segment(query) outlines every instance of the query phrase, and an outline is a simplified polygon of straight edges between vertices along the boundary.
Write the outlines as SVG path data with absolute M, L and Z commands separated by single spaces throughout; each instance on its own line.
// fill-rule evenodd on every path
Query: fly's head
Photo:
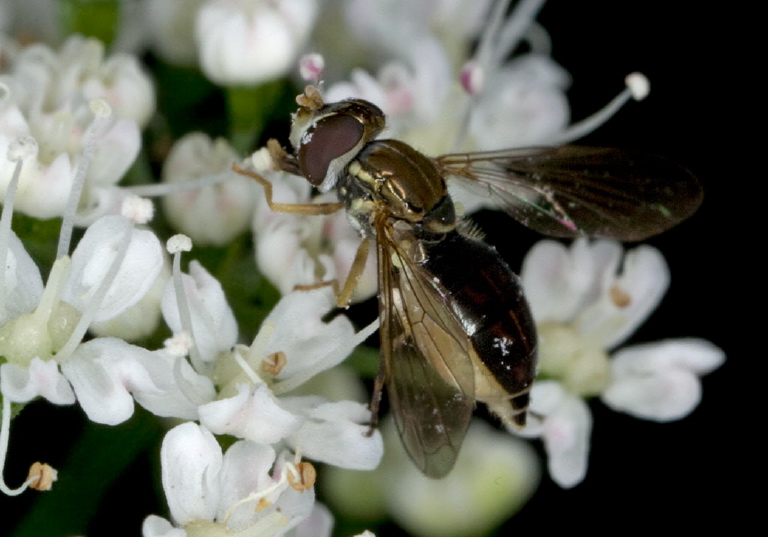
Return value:
M 335 187 L 346 168 L 364 146 L 373 140 L 385 127 L 385 116 L 377 106 L 364 100 L 354 99 L 325 104 L 316 88 L 308 85 L 304 94 L 297 98 L 300 107 L 294 116 L 290 137 L 302 175 L 322 192 L 328 191 Z

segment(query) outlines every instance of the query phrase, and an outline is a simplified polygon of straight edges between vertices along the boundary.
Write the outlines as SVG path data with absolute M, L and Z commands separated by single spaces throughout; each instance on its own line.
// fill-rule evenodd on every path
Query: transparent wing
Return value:
M 533 230 L 557 237 L 593 236 L 630 241 L 641 240 L 670 228 L 691 216 L 702 202 L 702 190 L 696 178 L 686 169 L 663 157 L 608 148 L 565 146 L 554 148 L 539 148 L 445 155 L 433 160 L 446 177 L 453 176 L 461 186 L 490 200 L 493 204 Z
M 385 368 L 385 379 L 390 403 L 401 439 L 407 452 L 417 466 L 429 477 L 442 477 L 451 470 L 460 449 L 474 406 L 474 373 L 469 353 L 473 352 L 468 337 L 447 307 L 437 287 L 431 284 L 430 279 L 400 246 L 391 228 L 381 225 L 377 228 L 380 294 L 381 350 Z

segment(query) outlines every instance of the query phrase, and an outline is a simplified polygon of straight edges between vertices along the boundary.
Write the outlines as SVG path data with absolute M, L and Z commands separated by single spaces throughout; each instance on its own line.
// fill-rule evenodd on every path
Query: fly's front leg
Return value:
M 311 204 L 313 203 L 303 204 L 283 203 L 273 202 L 273 190 L 271 182 L 252 170 L 246 169 L 234 164 L 232 168 L 236 173 L 249 177 L 255 180 L 264 187 L 265 197 L 268 205 L 270 209 L 276 212 L 307 215 L 328 215 L 343 209 L 344 205 L 339 202 L 334 202 Z

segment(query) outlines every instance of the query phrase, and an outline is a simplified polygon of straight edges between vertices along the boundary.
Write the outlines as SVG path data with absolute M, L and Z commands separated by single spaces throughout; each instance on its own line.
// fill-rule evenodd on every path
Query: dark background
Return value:
M 553 36 L 553 57 L 572 73 L 574 81 L 570 94 L 574 121 L 592 113 L 620 89 L 624 75 L 635 70 L 648 75 L 652 90 L 646 101 L 628 104 L 611 122 L 586 139 L 582 143 L 636 149 L 664 155 L 686 165 L 700 178 L 705 190 L 704 203 L 697 214 L 677 228 L 649 242 L 662 250 L 670 266 L 673 282 L 661 306 L 629 342 L 643 342 L 672 337 L 694 336 L 708 339 L 727 351 L 726 365 L 703 379 L 703 403 L 684 421 L 662 424 L 643 421 L 609 411 L 599 403 L 593 404 L 594 426 L 588 478 L 573 490 L 564 491 L 546 480 L 532 501 L 506 526 L 516 531 L 577 528 L 610 531 L 676 529 L 695 530 L 716 523 L 736 524 L 746 511 L 745 494 L 736 484 L 750 479 L 745 450 L 750 437 L 742 431 L 750 413 L 743 373 L 737 374 L 754 352 L 746 353 L 750 311 L 745 303 L 764 299 L 764 288 L 755 286 L 747 274 L 755 254 L 747 253 L 749 230 L 740 198 L 752 178 L 747 172 L 746 148 L 736 146 L 735 117 L 749 104 L 734 102 L 731 90 L 745 83 L 736 67 L 736 54 L 728 48 L 738 39 L 727 13 L 706 11 L 701 4 L 683 1 L 618 2 L 553 0 L 547 3 L 538 19 Z

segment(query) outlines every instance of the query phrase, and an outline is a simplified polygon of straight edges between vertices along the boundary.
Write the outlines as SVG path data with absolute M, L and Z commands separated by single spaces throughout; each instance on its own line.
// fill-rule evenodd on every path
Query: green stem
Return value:
M 235 149 L 244 154 L 254 150 L 254 144 L 265 127 L 267 120 L 271 117 L 274 106 L 278 103 L 285 88 L 285 84 L 281 79 L 256 87 L 229 87 L 226 91 L 230 129 L 230 139 Z
M 114 40 L 117 31 L 119 14 L 119 3 L 114 0 L 65 0 L 60 3 L 62 25 L 67 35 L 77 33 L 96 38 L 108 45 Z

